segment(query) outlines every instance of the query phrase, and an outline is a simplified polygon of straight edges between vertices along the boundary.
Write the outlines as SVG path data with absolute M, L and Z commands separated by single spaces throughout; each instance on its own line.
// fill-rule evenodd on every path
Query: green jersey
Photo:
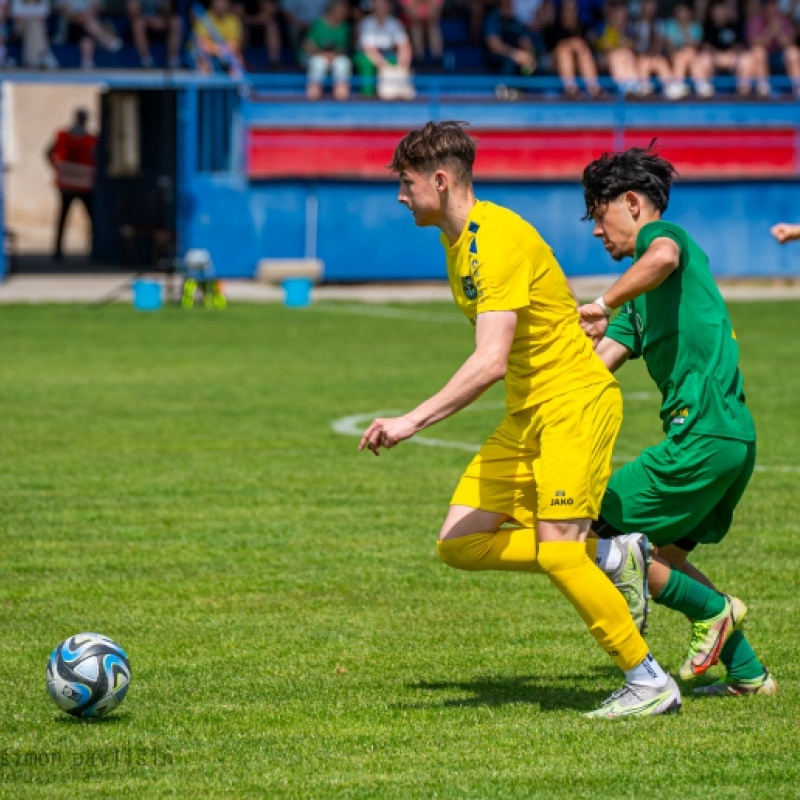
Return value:
M 690 430 L 695 434 L 747 441 L 755 441 L 755 430 L 752 418 L 745 404 L 742 376 L 738 368 L 739 348 L 725 304 L 709 270 L 707 256 L 693 239 L 678 225 L 659 220 L 644 225 L 637 236 L 634 261 L 642 257 L 655 239 L 665 237 L 675 241 L 680 250 L 679 266 L 661 285 L 625 304 L 616 318 L 609 324 L 607 336 L 624 345 L 637 357 L 643 357 L 649 373 L 662 394 L 661 417 L 665 433 L 669 436 Z

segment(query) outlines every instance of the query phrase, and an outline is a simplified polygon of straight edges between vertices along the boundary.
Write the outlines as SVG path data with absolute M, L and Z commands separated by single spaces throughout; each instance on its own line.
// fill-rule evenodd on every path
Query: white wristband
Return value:
M 594 301 L 594 304 L 598 305 L 603 311 L 606 316 L 609 317 L 612 311 L 612 310 L 605 302 L 602 295 Z

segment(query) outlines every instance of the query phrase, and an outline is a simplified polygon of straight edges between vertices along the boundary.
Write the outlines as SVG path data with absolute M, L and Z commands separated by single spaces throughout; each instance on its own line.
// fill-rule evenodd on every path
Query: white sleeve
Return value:
M 391 32 L 395 45 L 399 46 L 408 43 L 408 35 L 402 23 L 396 18 L 392 17 L 389 21 L 392 29 Z
M 375 46 L 375 31 L 374 20 L 370 17 L 366 17 L 361 21 L 359 29 L 359 44 L 362 50 Z

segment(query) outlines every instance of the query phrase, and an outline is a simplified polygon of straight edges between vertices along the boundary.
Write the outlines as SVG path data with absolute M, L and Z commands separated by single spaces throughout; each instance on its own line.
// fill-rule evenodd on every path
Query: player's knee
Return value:
M 566 541 L 568 542 L 540 542 L 538 547 L 537 560 L 539 567 L 544 573 L 549 574 L 574 567 L 586 558 L 585 546 L 581 547 L 579 542 Z
M 475 557 L 474 548 L 469 547 L 467 542 L 465 542 L 466 537 L 460 537 L 449 539 L 442 539 L 437 542 L 437 552 L 440 559 L 447 565 L 457 569 L 472 571 L 478 569 L 478 564 Z

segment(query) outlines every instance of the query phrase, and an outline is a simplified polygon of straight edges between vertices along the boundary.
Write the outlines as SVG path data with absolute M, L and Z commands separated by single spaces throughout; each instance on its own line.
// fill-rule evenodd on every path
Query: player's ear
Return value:
M 449 176 L 446 171 L 440 169 L 435 171 L 433 178 L 434 186 L 437 191 L 441 193 L 448 189 L 450 184 Z
M 631 216 L 636 221 L 642 212 L 642 198 L 636 193 L 632 191 L 628 191 L 625 195 L 625 204 Z

